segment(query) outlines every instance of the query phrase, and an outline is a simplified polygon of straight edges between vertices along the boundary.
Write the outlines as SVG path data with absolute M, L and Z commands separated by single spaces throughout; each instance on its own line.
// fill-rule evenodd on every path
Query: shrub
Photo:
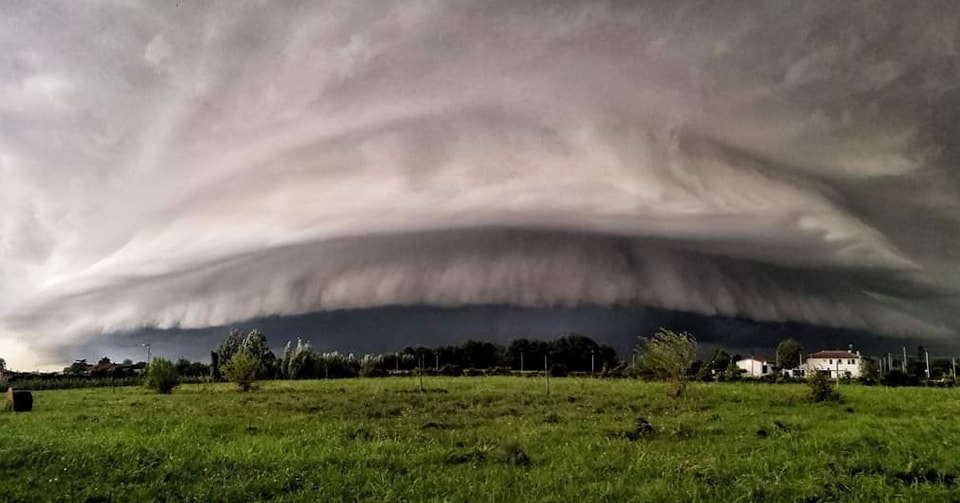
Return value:
M 566 365 L 558 363 L 550 366 L 549 368 L 551 377 L 565 377 L 569 374 L 569 369 Z
M 458 377 L 463 375 L 463 370 L 461 366 L 456 364 L 444 364 L 440 369 L 440 374 L 444 376 Z
M 156 358 L 148 365 L 146 376 L 144 383 L 147 388 L 162 394 L 169 394 L 179 383 L 179 376 L 175 365 L 170 361 L 163 358 Z
M 882 376 L 880 381 L 882 385 L 892 387 L 906 386 L 909 385 L 909 376 L 901 370 L 893 369 Z
M 260 362 L 256 357 L 246 350 L 242 350 L 234 355 L 222 368 L 223 374 L 228 380 L 237 384 L 243 392 L 249 391 L 250 387 L 255 380 L 260 367 Z
M 385 377 L 389 375 L 389 372 L 381 367 L 377 361 L 372 359 L 367 359 L 362 362 L 359 372 L 359 377 Z
M 643 340 L 638 348 L 640 355 L 639 362 L 642 368 L 655 378 L 666 381 L 671 384 L 673 388 L 671 394 L 675 397 L 681 396 L 685 390 L 688 378 L 687 373 L 696 352 L 697 344 L 696 339 L 688 333 L 684 332 L 677 333 L 670 330 L 661 328 L 652 340 Z
M 825 372 L 812 371 L 808 380 L 808 385 L 811 390 L 811 398 L 813 402 L 836 401 L 840 400 L 840 396 L 834 387 L 828 374 Z

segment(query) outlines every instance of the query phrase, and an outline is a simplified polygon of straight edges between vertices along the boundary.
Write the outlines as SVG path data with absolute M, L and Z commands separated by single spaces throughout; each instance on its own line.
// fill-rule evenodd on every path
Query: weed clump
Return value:
M 504 445 L 501 451 L 501 457 L 504 462 L 515 466 L 528 466 L 531 464 L 531 460 L 521 447 L 515 443 L 509 443 Z
M 657 433 L 650 422 L 644 417 L 638 417 L 634 428 L 623 432 L 617 435 L 630 441 L 635 441 L 652 438 Z
M 162 394 L 170 394 L 174 388 L 179 385 L 179 377 L 175 366 L 171 361 L 161 358 L 156 358 L 147 366 L 147 372 L 146 379 L 144 383 L 147 388 Z
M 831 382 L 829 376 L 824 372 L 817 372 L 815 371 L 810 373 L 808 384 L 811 393 L 810 398 L 814 403 L 833 401 L 840 401 L 840 396 Z

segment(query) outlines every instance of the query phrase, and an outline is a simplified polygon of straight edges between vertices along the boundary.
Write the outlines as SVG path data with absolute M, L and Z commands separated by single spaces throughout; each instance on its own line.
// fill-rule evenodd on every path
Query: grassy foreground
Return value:
M 421 393 L 415 379 L 396 378 L 264 383 L 259 390 L 241 395 L 228 385 L 184 386 L 166 397 L 135 388 L 36 392 L 34 413 L 0 413 L 0 500 L 5 501 L 398 501 L 419 500 L 442 501 L 958 501 L 960 395 L 953 389 L 892 389 L 849 386 L 842 389 L 843 403 L 810 404 L 804 386 L 712 383 L 692 385 L 684 399 L 670 399 L 660 385 L 630 380 L 552 379 L 549 397 L 540 378 L 425 378 L 426 393 Z

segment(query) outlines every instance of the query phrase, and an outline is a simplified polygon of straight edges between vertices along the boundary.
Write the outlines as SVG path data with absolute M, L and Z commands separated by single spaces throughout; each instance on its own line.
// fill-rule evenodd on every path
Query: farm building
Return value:
M 752 358 L 748 358 L 739 360 L 735 363 L 742 371 L 743 377 L 761 377 L 773 374 L 776 368 L 775 363 L 764 358 Z
M 849 373 L 849 377 L 856 378 L 860 377 L 861 373 L 861 356 L 859 351 L 855 352 L 848 350 L 830 350 L 828 351 L 821 351 L 807 356 L 804 366 L 807 372 L 815 371 L 822 372 L 827 372 L 831 378 L 846 377 Z

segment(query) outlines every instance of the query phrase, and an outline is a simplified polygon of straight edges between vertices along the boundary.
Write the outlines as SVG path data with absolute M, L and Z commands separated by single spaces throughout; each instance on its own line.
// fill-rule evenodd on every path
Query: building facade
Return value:
M 741 369 L 743 377 L 761 377 L 773 374 L 775 370 L 775 366 L 774 363 L 764 358 L 748 358 L 739 360 L 735 364 Z
M 858 350 L 857 352 L 843 350 L 837 351 L 822 351 L 808 355 L 805 360 L 804 369 L 806 373 L 813 372 L 822 372 L 827 373 L 832 378 L 842 378 L 846 377 L 857 378 L 861 376 L 861 356 Z

